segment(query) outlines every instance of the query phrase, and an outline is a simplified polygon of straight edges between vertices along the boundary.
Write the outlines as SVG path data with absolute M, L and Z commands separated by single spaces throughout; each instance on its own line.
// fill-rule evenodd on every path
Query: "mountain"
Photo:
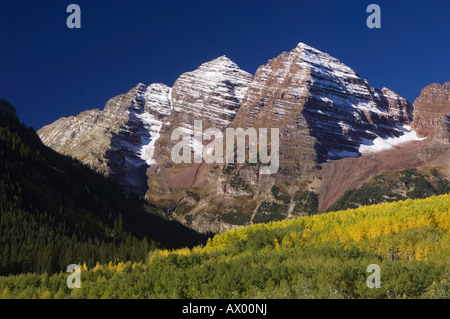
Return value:
M 399 136 L 404 133 L 399 127 L 412 122 L 412 107 L 409 102 L 387 89 L 377 90 L 369 86 L 368 82 L 362 79 L 350 68 L 329 55 L 300 42 L 292 51 L 283 53 L 257 70 L 246 96 L 233 124 L 237 127 L 254 127 L 275 126 L 281 129 L 281 152 L 298 158 L 299 153 L 311 155 L 304 160 L 312 162 L 304 166 L 307 173 L 317 164 L 330 159 L 359 156 L 361 144 L 368 144 L 378 137 Z M 286 157 L 285 161 L 290 162 L 290 158 Z
M 374 176 L 390 170 L 400 170 L 422 165 L 428 160 L 445 151 L 446 108 L 431 111 L 432 120 L 428 120 L 429 112 L 425 102 L 416 101 L 417 107 L 387 88 L 377 89 L 372 87 L 353 70 L 336 58 L 300 42 L 295 48 L 278 56 L 259 68 L 253 76 L 239 68 L 233 61 L 223 56 L 203 64 L 196 70 L 182 74 L 170 88 L 161 84 L 139 85 L 126 94 L 109 100 L 103 111 L 95 110 L 82 113 L 75 117 L 61 119 L 39 130 L 38 134 L 46 145 L 62 153 L 75 157 L 130 189 L 162 207 L 168 215 L 197 230 L 204 232 L 218 232 L 249 223 L 281 219 L 324 211 L 347 191 L 357 188 Z M 277 129 L 279 133 L 279 163 L 275 174 L 260 174 L 266 163 L 208 163 L 205 158 L 214 156 L 205 147 L 216 136 L 210 128 L 223 135 L 223 150 L 225 151 L 227 129 Z M 178 140 L 173 140 L 173 132 L 181 132 L 190 138 L 186 145 L 194 154 L 186 157 L 191 163 L 173 161 L 172 152 Z M 438 123 L 444 129 L 436 134 L 441 140 L 432 139 L 426 134 L 416 134 L 415 130 Z M 194 126 L 196 120 L 200 121 L 204 140 L 199 144 L 193 137 L 196 133 Z M 445 84 L 440 95 L 429 103 L 446 101 Z M 269 138 L 266 150 L 275 146 Z M 159 92 L 149 90 L 156 86 Z
M 348 157 L 359 157 L 363 153 L 377 150 L 378 141 L 389 139 L 398 142 L 402 139 L 416 139 L 414 132 L 409 127 L 413 118 L 413 109 L 411 104 L 387 88 L 379 90 L 373 88 L 350 68 L 331 56 L 301 43 L 290 52 L 285 52 L 258 69 L 252 79 L 233 120 L 227 128 L 278 128 L 280 133 L 280 159 L 278 173 L 271 175 L 259 175 L 261 164 L 208 164 L 204 162 L 190 165 L 176 165 L 168 160 L 163 160 L 149 169 L 149 186 L 148 197 L 164 206 L 180 220 L 199 230 L 220 232 L 235 225 L 286 218 L 318 211 L 317 192 L 321 181 L 316 178 L 324 163 Z M 169 139 L 171 130 L 161 133 L 161 138 L 156 144 L 155 154 L 165 153 L 160 158 L 168 158 L 170 142 L 162 142 Z M 186 119 L 189 124 L 193 119 Z
M 202 242 L 207 238 L 174 221 L 167 220 L 161 210 L 154 205 L 146 203 L 135 195 L 127 192 L 116 183 L 72 158 L 62 155 L 43 145 L 35 131 L 20 124 L 14 108 L 4 100 L 0 100 L 0 207 L 0 275 L 13 273 L 44 272 L 50 273 L 64 271 L 69 264 L 84 263 L 93 266 L 99 261 L 124 261 L 128 260 L 143 261 L 149 251 L 158 247 L 180 247 L 191 246 Z
M 450 127 L 447 120 L 450 115 L 448 85 L 432 84 L 423 89 L 420 95 L 414 102 L 414 118 L 411 125 L 420 139 L 397 145 L 392 145 L 388 141 L 377 141 L 380 151 L 368 153 L 358 158 L 346 158 L 328 163 L 322 169 L 320 177 L 323 181 L 319 189 L 320 199 L 319 210 L 334 209 L 370 203 L 382 203 L 396 198 L 417 197 L 448 192 L 445 186 L 450 177 L 450 146 L 448 142 Z M 404 174 L 413 178 L 407 185 L 401 181 Z
M 171 154 L 173 143 L 171 139 L 172 131 L 180 126 L 187 134 L 193 134 L 194 120 L 202 120 L 202 129 L 216 128 L 223 132 L 233 121 L 245 95 L 252 78 L 250 74 L 240 69 L 236 64 L 226 57 L 223 56 L 203 64 L 197 70 L 182 74 L 175 82 L 171 92 L 173 110 L 160 133 L 160 137 L 155 145 L 155 151 L 156 165 L 151 166 L 149 170 L 149 190 L 146 198 L 164 205 L 169 208 L 181 200 L 184 195 L 184 190 L 192 188 L 197 181 L 197 176 L 201 174 L 200 169 L 204 167 L 203 163 L 185 164 L 177 164 L 173 162 Z
M 131 190 L 143 195 L 147 189 L 146 169 L 153 161 L 153 147 L 162 124 L 171 111 L 170 88 L 162 84 L 153 84 L 147 87 L 143 84 L 139 84 L 127 93 L 117 96 L 108 101 L 102 111 L 97 109 L 83 112 L 78 115 L 67 118 L 62 118 L 51 124 L 40 129 L 38 133 L 43 143 L 60 153 L 76 158 L 97 171 L 116 180 L 122 185 Z
M 358 159 L 346 159 L 330 164 L 334 167 L 328 167 L 329 171 L 334 171 L 333 177 L 323 184 L 332 185 L 339 184 L 341 189 L 338 193 L 331 187 L 324 187 L 322 191 L 324 195 L 321 209 L 336 210 L 409 198 L 421 198 L 433 195 L 449 193 L 450 161 L 450 147 L 449 143 L 450 129 L 450 82 L 442 85 L 434 83 L 424 88 L 419 96 L 414 102 L 414 120 L 411 126 L 422 140 L 398 146 L 397 148 L 364 156 Z
M 438 84 L 432 84 L 423 89 L 420 95 L 414 102 L 414 124 L 413 126 L 419 136 L 432 138 L 446 144 L 450 144 L 450 81 L 442 85 Z

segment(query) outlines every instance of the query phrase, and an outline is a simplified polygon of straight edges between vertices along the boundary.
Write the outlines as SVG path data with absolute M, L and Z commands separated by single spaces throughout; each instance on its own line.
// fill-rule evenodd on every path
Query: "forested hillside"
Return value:
M 349 190 L 337 201 L 327 209 L 331 211 L 341 210 L 349 208 L 356 208 L 362 206 L 404 200 L 408 198 L 412 199 L 423 198 L 450 193 L 450 181 L 446 178 L 448 167 L 446 164 L 441 166 L 429 167 L 426 166 L 418 169 L 414 168 L 397 171 L 387 172 L 376 176 L 356 189 Z
M 93 269 L 84 266 L 81 275 L 82 284 L 80 289 L 69 290 L 66 286 L 67 274 L 44 275 L 32 274 L 0 278 L 0 296 L 4 298 L 265 298 L 450 298 L 450 194 L 425 199 L 409 200 L 376 205 L 264 224 L 259 224 L 228 231 L 209 240 L 206 245 L 175 250 L 156 250 L 150 253 L 146 263 L 97 264 Z M 372 264 L 380 265 L 381 272 L 381 288 L 368 288 L 366 281 L 368 276 L 367 267 Z
M 158 247 L 172 248 L 196 245 L 206 240 L 206 236 L 200 235 L 176 222 L 167 220 L 157 215 L 162 215 L 158 207 L 147 204 L 137 197 L 125 192 L 116 184 L 73 159 L 61 155 L 43 145 L 34 130 L 21 125 L 16 117 L 0 115 L 0 275 L 29 272 L 52 273 L 63 271 L 71 263 L 85 263 L 90 266 L 94 266 L 96 262 L 144 261 L 148 252 Z

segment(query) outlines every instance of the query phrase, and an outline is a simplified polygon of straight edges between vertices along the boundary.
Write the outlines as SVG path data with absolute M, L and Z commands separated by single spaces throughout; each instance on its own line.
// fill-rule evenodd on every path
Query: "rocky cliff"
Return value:
M 173 130 L 181 128 L 184 133 L 192 136 L 194 121 L 200 119 L 203 131 L 209 128 L 216 128 L 222 132 L 233 120 L 251 81 L 252 75 L 240 69 L 236 64 L 226 57 L 223 56 L 203 64 L 197 70 L 182 74 L 175 82 L 171 92 L 171 97 L 173 105 L 173 110 L 161 130 L 161 136 L 156 143 L 155 154 L 157 165 L 151 166 L 148 172 L 150 189 L 147 193 L 147 198 L 168 207 L 170 210 L 175 209 L 177 204 L 185 195 L 186 190 L 191 189 L 200 178 L 197 178 L 204 172 L 200 170 L 201 163 L 194 163 L 194 158 L 191 156 L 192 164 L 174 163 L 171 152 L 175 142 L 171 140 Z M 205 146 L 200 142 L 199 146 L 193 144 L 193 140 L 190 145 L 192 148 Z
M 104 110 L 97 109 L 83 112 L 78 115 L 60 119 L 53 123 L 40 129 L 38 133 L 43 143 L 62 154 L 74 157 L 98 171 L 117 180 L 121 184 L 127 188 L 143 195 L 147 189 L 147 178 L 145 174 L 147 168 L 153 161 L 153 147 L 164 119 L 170 114 L 171 106 L 169 97 L 170 88 L 162 84 L 154 84 L 147 86 L 139 84 L 127 93 L 114 97 L 106 103 Z
M 419 96 L 414 103 L 414 120 L 413 127 L 419 136 L 426 137 L 448 144 L 450 140 L 450 81 L 442 85 L 438 84 L 432 84 L 424 88 Z
M 283 179 L 309 173 L 326 160 L 360 156 L 359 148 L 363 144 L 370 144 L 376 137 L 397 136 L 404 134 L 400 127 L 412 122 L 412 107 L 410 103 L 388 89 L 377 90 L 373 88 L 352 69 L 329 55 L 300 42 L 292 51 L 283 53 L 258 69 L 244 99 L 233 125 L 239 127 L 280 127 L 281 167 L 286 169 Z

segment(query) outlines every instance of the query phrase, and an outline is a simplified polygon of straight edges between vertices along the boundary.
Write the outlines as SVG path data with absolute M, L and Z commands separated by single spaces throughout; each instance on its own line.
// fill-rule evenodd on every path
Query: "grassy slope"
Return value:
M 60 274 L 49 278 L 37 275 L 24 275 L 0 279 L 0 297 L 26 297 L 119 298 L 308 298 L 449 298 L 450 276 L 450 194 L 423 199 L 408 200 L 353 209 L 239 228 L 214 237 L 204 246 L 198 246 L 192 249 L 160 250 L 150 253 L 147 264 L 137 264 L 99 265 L 93 269 L 82 272 L 82 288 L 70 291 L 65 286 L 66 275 Z M 371 264 L 378 264 L 381 268 L 381 288 L 369 289 L 366 284 L 367 268 Z
M 448 168 L 445 164 L 440 166 L 424 167 L 417 169 L 409 169 L 387 172 L 376 176 L 356 189 L 348 190 L 343 196 L 327 209 L 327 211 L 334 211 L 363 206 L 396 201 L 400 200 L 421 198 L 450 193 L 450 181 L 445 177 Z

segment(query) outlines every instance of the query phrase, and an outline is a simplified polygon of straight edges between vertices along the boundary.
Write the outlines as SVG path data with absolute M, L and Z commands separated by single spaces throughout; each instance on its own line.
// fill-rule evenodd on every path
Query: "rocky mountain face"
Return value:
M 144 194 L 147 189 L 147 183 L 146 170 L 153 161 L 153 155 L 154 143 L 158 137 L 158 133 L 164 120 L 171 113 L 171 103 L 169 98 L 170 88 L 162 84 L 153 84 L 148 87 L 139 83 L 135 88 L 131 89 L 128 93 L 117 96 L 107 102 L 103 111 L 97 109 L 83 112 L 78 115 L 60 119 L 53 123 L 40 129 L 38 133 L 43 143 L 62 154 L 74 157 L 98 171 L 117 180 L 120 184 L 133 191 Z
M 182 74 L 175 82 L 171 92 L 173 110 L 161 130 L 160 137 L 156 143 L 155 152 L 155 158 L 157 158 L 157 165 L 151 166 L 148 173 L 149 177 L 149 190 L 146 198 L 175 210 L 177 204 L 185 195 L 186 190 L 192 188 L 195 184 L 200 171 L 201 161 L 197 161 L 191 156 L 192 164 L 180 163 L 174 163 L 171 150 L 175 142 L 171 140 L 173 130 L 178 128 L 188 135 L 192 136 L 194 132 L 194 121 L 201 120 L 202 132 L 210 128 L 215 128 L 223 132 L 232 122 L 250 83 L 253 75 L 241 70 L 234 62 L 223 56 L 203 64 L 197 70 Z M 195 146 L 193 139 L 189 145 L 193 149 L 205 146 L 201 144 Z
M 306 177 L 316 170 L 319 164 L 331 159 L 360 156 L 359 147 L 363 144 L 370 144 L 376 137 L 399 136 L 403 134 L 400 127 L 412 122 L 412 107 L 410 103 L 388 89 L 376 90 L 350 68 L 332 56 L 301 43 L 289 53 L 285 52 L 258 69 L 244 99 L 233 125 L 237 127 L 278 127 L 280 131 L 280 171 L 277 177 L 282 180 Z
M 441 193 L 443 188 L 446 193 L 445 181 L 450 179 L 450 168 L 449 119 L 450 115 L 449 98 L 449 82 L 443 85 L 432 84 L 423 89 L 421 95 L 414 101 L 414 119 L 411 125 L 420 139 L 399 145 L 394 148 L 370 154 L 357 158 L 348 158 L 328 163 L 321 171 L 319 175 L 323 181 L 319 190 L 320 195 L 319 211 L 325 210 L 332 204 L 343 200 L 345 194 L 350 195 L 349 199 L 357 203 L 353 193 L 370 197 L 366 183 L 368 179 L 372 178 L 372 188 L 377 189 L 378 198 L 372 198 L 371 203 L 382 202 L 390 198 L 389 194 L 398 193 L 404 198 L 411 197 L 412 193 L 423 196 L 431 196 L 431 194 Z M 442 175 L 437 187 L 430 194 L 429 190 L 430 185 L 436 184 L 431 180 L 417 179 L 417 185 L 399 186 L 388 185 L 377 177 L 371 178 L 378 174 L 397 174 L 400 170 L 420 168 L 420 172 L 435 171 Z M 333 204 L 332 208 L 340 208 Z M 433 180 L 437 179 L 433 173 Z
M 235 125 L 243 127 L 271 125 L 283 128 L 285 140 L 279 144 L 291 149 L 290 153 L 296 156 L 301 153 L 292 148 L 292 143 L 297 143 L 302 135 L 305 144 L 304 148 L 313 148 L 318 162 L 352 156 L 357 157 L 359 146 L 366 140 L 372 140 L 379 136 L 399 136 L 403 134 L 397 125 L 409 124 L 412 120 L 412 108 L 409 102 L 387 89 L 376 90 L 350 68 L 329 55 L 301 43 L 289 53 L 284 53 L 258 69 L 235 121 Z M 292 133 L 299 134 L 298 138 L 289 138 Z
M 323 162 L 348 157 L 359 157 L 361 145 L 371 145 L 376 138 L 394 138 L 404 135 L 404 127 L 412 122 L 412 104 L 386 88 L 379 90 L 373 88 L 349 67 L 329 55 L 301 43 L 290 52 L 285 52 L 258 69 L 249 83 L 235 116 L 228 128 L 278 128 L 280 133 L 280 160 L 278 173 L 271 175 L 259 175 L 260 164 L 207 164 L 175 165 L 167 161 L 149 169 L 150 182 L 149 199 L 164 205 L 179 219 L 202 231 L 221 231 L 233 225 L 274 218 L 284 218 L 305 213 L 299 202 L 305 191 L 315 190 L 320 182 L 315 177 Z M 169 149 L 163 145 L 174 145 L 157 141 L 155 153 L 166 153 L 161 158 L 167 157 Z M 183 122 L 192 123 L 192 118 Z
M 317 211 L 318 207 L 327 208 L 320 204 L 320 193 L 332 169 L 326 169 L 328 175 L 320 173 L 324 166 L 350 158 L 358 160 L 368 148 L 378 150 L 379 142 L 401 140 L 407 135 L 416 135 L 409 127 L 413 121 L 413 105 L 388 88 L 374 89 L 352 69 L 333 57 L 300 42 L 293 50 L 281 54 L 258 69 L 254 76 L 240 69 L 234 62 L 223 56 L 201 65 L 197 70 L 182 74 L 171 88 L 161 84 L 139 85 L 126 94 L 111 99 L 102 111 L 96 110 L 84 112 L 75 117 L 63 118 L 38 131 L 43 142 L 59 152 L 73 156 L 88 164 L 95 169 L 115 178 L 123 185 L 142 194 L 150 201 L 163 206 L 168 214 L 197 230 L 218 232 L 247 223 L 292 217 Z M 233 129 L 279 129 L 279 168 L 275 174 L 260 175 L 261 162 L 240 164 L 226 163 L 207 163 L 204 157 L 212 154 L 204 147 L 219 133 L 223 134 L 226 145 L 226 128 Z M 173 147 L 183 138 L 177 135 L 173 138 L 173 132 L 180 132 L 189 137 L 190 163 L 173 161 Z M 194 121 L 200 121 L 204 141 L 195 141 Z M 378 171 L 367 168 L 361 180 Z M 414 129 L 421 122 L 414 119 Z M 337 192 L 332 198 L 337 198 L 343 194 Z M 272 147 L 269 137 L 268 150 Z M 207 130 L 216 127 L 216 132 Z M 416 158 L 409 163 L 418 163 Z
M 438 84 L 432 84 L 423 89 L 420 95 L 414 102 L 414 120 L 413 127 L 419 136 L 424 137 L 429 137 L 435 140 L 448 144 L 450 140 L 450 81 L 442 85 Z

